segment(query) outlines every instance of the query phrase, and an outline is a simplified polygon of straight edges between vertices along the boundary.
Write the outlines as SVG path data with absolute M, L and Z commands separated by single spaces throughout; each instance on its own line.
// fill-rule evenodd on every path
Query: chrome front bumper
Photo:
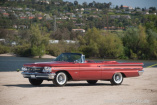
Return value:
M 48 79 L 54 79 L 54 76 L 57 74 L 53 73 L 33 73 L 25 72 L 20 73 L 22 74 L 24 78 L 38 79 L 41 79 L 45 80 L 43 79 L 48 80 L 46 79 L 50 80 Z
M 138 71 L 139 76 L 141 76 L 144 72 L 144 70 L 140 70 L 142 71 Z

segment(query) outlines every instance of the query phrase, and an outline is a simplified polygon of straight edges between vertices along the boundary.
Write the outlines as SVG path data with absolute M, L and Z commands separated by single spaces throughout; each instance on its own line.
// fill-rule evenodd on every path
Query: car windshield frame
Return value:
M 85 55 L 78 53 L 63 53 L 59 55 L 54 61 L 61 61 L 70 62 L 83 63 L 85 62 Z

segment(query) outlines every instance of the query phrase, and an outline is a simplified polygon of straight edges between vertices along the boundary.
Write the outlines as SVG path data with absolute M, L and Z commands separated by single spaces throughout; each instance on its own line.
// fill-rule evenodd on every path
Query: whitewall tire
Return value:
M 123 75 L 120 73 L 115 73 L 110 81 L 112 85 L 120 85 L 123 81 Z
M 53 81 L 53 84 L 57 86 L 64 86 L 66 83 L 68 79 L 67 80 L 67 76 L 65 72 L 60 72 L 58 73 L 57 73 Z

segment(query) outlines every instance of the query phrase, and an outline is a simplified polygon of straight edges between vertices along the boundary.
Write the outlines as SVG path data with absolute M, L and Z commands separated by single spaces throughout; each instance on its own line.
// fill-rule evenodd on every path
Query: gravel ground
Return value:
M 89 85 L 84 81 L 74 81 L 68 82 L 66 86 L 62 87 L 55 87 L 52 83 L 51 81 L 44 81 L 41 86 L 35 87 L 31 85 L 28 81 L 28 79 L 24 78 L 23 77 L 20 72 L 0 72 L 0 104 L 3 105 L 57 105 L 127 105 L 125 104 L 130 105 L 134 104 L 139 105 L 157 105 L 157 68 L 144 68 L 145 72 L 142 76 L 129 78 L 125 78 L 121 86 L 113 86 L 107 81 L 100 81 L 95 85 Z

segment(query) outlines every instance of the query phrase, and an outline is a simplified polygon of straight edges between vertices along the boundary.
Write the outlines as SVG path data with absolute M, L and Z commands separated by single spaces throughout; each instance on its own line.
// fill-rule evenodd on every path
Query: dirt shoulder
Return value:
M 0 56 L 6 57 L 10 57 L 13 56 L 14 57 L 18 55 L 11 53 L 6 53 L 4 54 L 0 54 Z M 51 56 L 51 55 L 46 54 L 41 57 L 42 58 L 50 58 L 55 59 L 56 57 L 55 56 Z M 32 58 L 39 58 L 39 56 L 35 56 Z
M 35 87 L 29 84 L 28 79 L 23 78 L 20 72 L 0 72 L 0 99 L 1 105 L 55 105 L 124 105 L 128 104 L 129 105 L 133 104 L 140 105 L 157 105 L 157 68 L 144 68 L 145 71 L 143 75 L 139 77 L 127 78 L 125 78 L 122 85 L 118 86 L 113 86 L 107 81 L 100 81 L 95 85 L 89 85 L 84 81 L 76 81 L 68 82 L 68 84 L 64 87 L 55 87 L 52 83 L 51 81 L 44 81 L 42 85 L 38 87 Z
M 16 54 L 10 53 L 6 53 L 4 54 L 0 54 L 0 56 L 8 56 L 8 57 L 12 56 L 16 56 Z

